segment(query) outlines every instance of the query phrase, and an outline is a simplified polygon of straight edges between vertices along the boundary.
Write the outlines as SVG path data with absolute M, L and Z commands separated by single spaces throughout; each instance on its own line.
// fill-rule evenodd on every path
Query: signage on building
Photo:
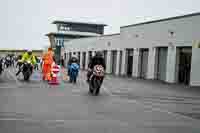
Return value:
M 59 46 L 64 47 L 64 39 L 56 39 L 55 42 L 56 46 Z
M 61 24 L 59 25 L 58 26 L 58 31 L 70 31 L 72 29 L 66 25 Z

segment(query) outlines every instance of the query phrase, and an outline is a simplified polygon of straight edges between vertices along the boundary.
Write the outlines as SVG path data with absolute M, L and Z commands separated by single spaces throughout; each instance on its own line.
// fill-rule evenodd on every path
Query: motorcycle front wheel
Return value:
M 24 76 L 24 80 L 27 81 L 28 81 L 30 77 L 30 73 L 28 72 L 27 72 L 23 74 Z

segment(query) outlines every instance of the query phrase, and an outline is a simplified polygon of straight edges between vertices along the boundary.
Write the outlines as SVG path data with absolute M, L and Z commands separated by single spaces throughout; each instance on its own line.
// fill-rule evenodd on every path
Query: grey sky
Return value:
M 55 19 L 62 20 L 70 20 L 92 22 L 104 23 L 110 25 L 106 28 L 105 33 L 107 34 L 119 32 L 119 27 L 122 26 L 140 22 L 169 17 L 186 14 L 192 13 L 200 11 L 199 7 L 200 1 L 198 0 L 1 0 L 0 7 L 0 14 L 1 18 L 0 25 L 0 48 L 41 48 L 45 45 L 49 44 L 48 38 L 44 36 L 47 32 L 56 31 L 55 26 L 50 23 Z

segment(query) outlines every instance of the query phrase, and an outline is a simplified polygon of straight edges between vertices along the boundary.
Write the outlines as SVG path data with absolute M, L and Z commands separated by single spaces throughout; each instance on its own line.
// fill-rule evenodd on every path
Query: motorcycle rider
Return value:
M 92 71 L 95 65 L 103 65 L 101 66 L 105 69 L 104 70 L 106 69 L 106 65 L 105 60 L 101 51 L 97 51 L 94 57 L 92 57 L 88 65 L 87 80 L 85 81 L 89 82 L 89 79 L 92 73 Z
M 16 68 L 18 67 L 19 69 L 23 63 L 22 60 L 22 55 L 19 55 L 17 58 L 17 61 Z
M 22 62 L 23 63 L 29 61 L 30 61 L 32 65 L 31 72 L 32 74 L 34 66 L 36 63 L 37 63 L 35 57 L 32 53 L 32 50 L 26 50 L 28 51 L 24 53 L 21 60 Z M 16 76 L 22 71 L 22 67 L 21 67 L 16 74 Z
M 11 58 L 9 54 L 5 57 L 5 66 L 8 67 L 11 65 Z

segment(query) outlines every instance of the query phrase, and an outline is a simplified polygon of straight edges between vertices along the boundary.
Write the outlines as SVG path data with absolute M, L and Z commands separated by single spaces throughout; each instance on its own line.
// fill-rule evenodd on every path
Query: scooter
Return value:
M 102 65 L 96 65 L 92 71 L 92 73 L 89 79 L 89 92 L 94 95 L 96 96 L 100 93 L 100 89 L 103 82 L 104 76 L 104 69 Z

